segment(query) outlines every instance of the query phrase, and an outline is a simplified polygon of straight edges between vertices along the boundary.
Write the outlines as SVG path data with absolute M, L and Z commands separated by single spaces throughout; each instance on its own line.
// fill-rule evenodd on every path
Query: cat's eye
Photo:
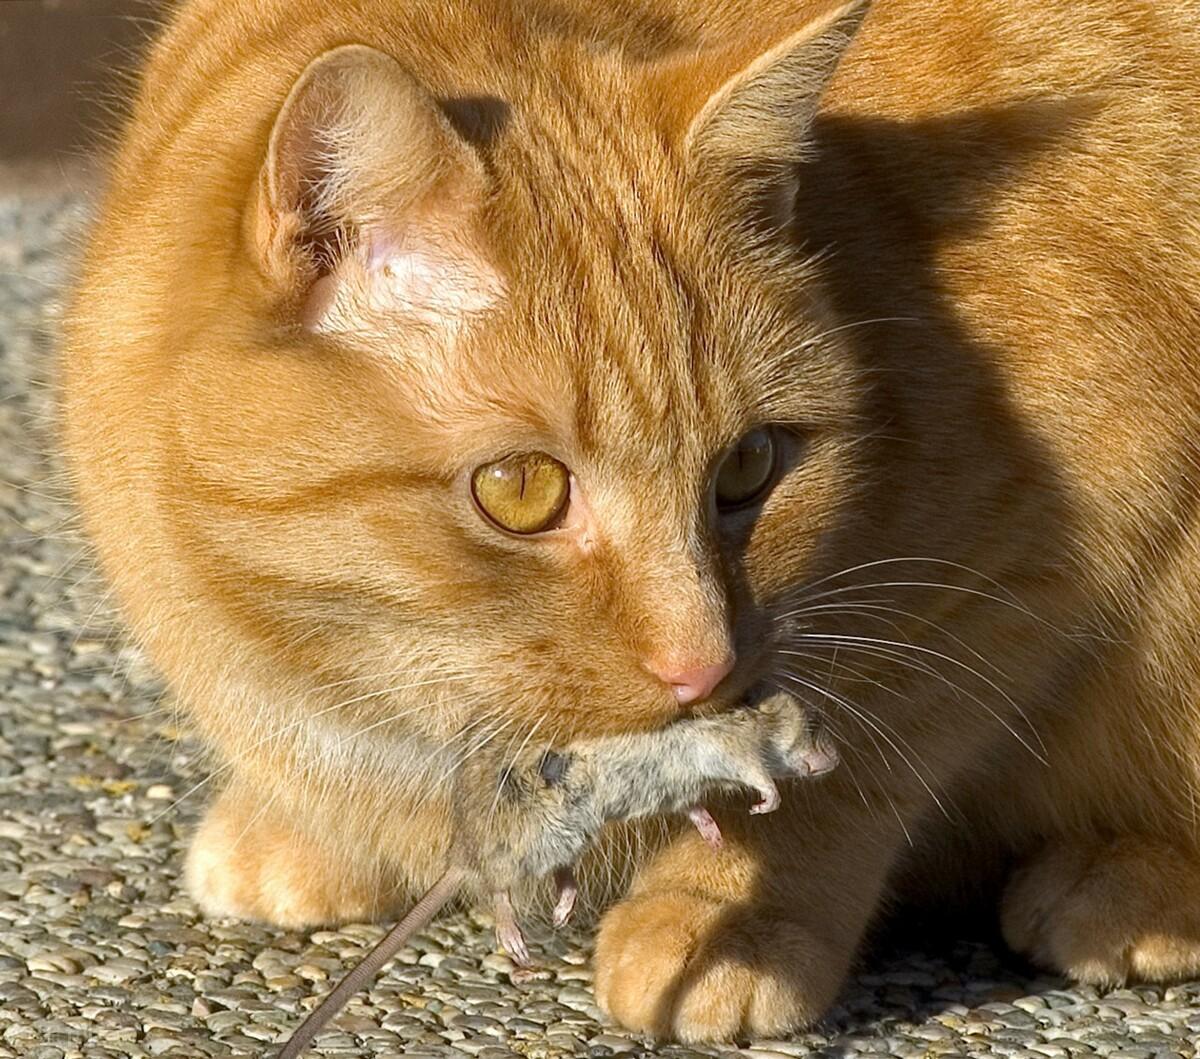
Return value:
M 714 485 L 717 504 L 720 509 L 729 510 L 745 506 L 760 498 L 773 479 L 777 458 L 775 442 L 770 429 L 757 427 L 746 434 L 726 452 L 717 470 Z
M 478 467 L 473 473 L 471 481 L 472 495 L 479 510 L 498 527 L 512 533 L 525 535 L 543 532 L 554 527 L 566 509 L 570 491 L 570 475 L 564 464 L 544 453 L 534 452 L 513 455 Z

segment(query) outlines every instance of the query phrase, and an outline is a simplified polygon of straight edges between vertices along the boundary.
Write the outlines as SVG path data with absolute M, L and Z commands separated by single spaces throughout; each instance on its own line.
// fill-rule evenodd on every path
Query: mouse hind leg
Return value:
M 1131 981 L 1167 982 L 1200 975 L 1200 854 L 1157 839 L 1132 835 L 1109 839 L 1053 839 L 1015 870 L 1006 887 L 1001 904 L 1001 926 L 1009 946 L 1035 962 L 1086 983 L 1107 988 Z
M 497 939 L 504 950 L 519 967 L 530 967 L 532 962 L 528 948 L 509 894 L 505 891 L 499 891 L 493 895 L 493 904 Z

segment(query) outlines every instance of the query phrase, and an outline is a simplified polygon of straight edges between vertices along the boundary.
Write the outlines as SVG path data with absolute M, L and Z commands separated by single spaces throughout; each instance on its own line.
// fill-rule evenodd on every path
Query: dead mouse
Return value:
M 607 822 L 671 813 L 687 813 L 712 843 L 720 842 L 716 824 L 700 804 L 704 796 L 722 788 L 750 788 L 759 796 L 750 812 L 771 812 L 780 804 L 776 778 L 815 776 L 831 769 L 837 760 L 832 745 L 811 731 L 808 714 L 793 696 L 780 693 L 749 709 L 741 709 L 714 717 L 683 720 L 656 732 L 584 740 L 565 750 L 527 750 L 495 779 L 495 765 L 485 760 L 467 764 L 456 792 L 460 855 L 473 877 L 497 884 L 493 893 L 502 894 L 524 879 L 559 873 L 560 883 Z M 496 788 L 490 813 L 479 813 L 478 791 Z M 524 951 L 513 951 L 505 930 L 500 939 L 519 962 Z M 562 900 L 556 922 L 565 920 Z
M 480 754 L 465 764 L 456 777 L 454 862 L 408 913 L 321 1002 L 278 1053 L 278 1059 L 295 1059 L 331 1017 L 378 972 L 381 967 L 457 893 L 493 900 L 498 940 L 518 963 L 526 963 L 529 955 L 508 893 L 522 880 L 555 875 L 559 896 L 553 919 L 560 926 L 569 917 L 576 897 L 572 868 L 606 823 L 674 812 L 687 814 L 709 843 L 720 845 L 720 829 L 700 803 L 705 796 L 720 789 L 749 788 L 759 796 L 750 812 L 771 812 L 781 803 L 775 779 L 817 776 L 832 769 L 838 760 L 833 745 L 812 731 L 804 707 L 791 696 L 780 692 L 750 709 L 741 709 L 714 717 L 685 719 L 653 733 L 613 736 L 581 741 L 563 750 L 527 750 L 505 764 Z M 490 811 L 480 812 L 480 791 L 492 791 Z

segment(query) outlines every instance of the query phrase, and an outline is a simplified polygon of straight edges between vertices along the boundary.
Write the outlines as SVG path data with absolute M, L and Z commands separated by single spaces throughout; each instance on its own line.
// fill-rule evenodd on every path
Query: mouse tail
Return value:
M 459 868 L 451 867 L 436 881 L 402 920 L 394 926 L 374 948 L 338 982 L 334 988 L 306 1018 L 276 1055 L 276 1059 L 297 1059 L 330 1019 L 334 1017 L 351 997 L 365 987 L 378 973 L 381 968 L 415 934 L 425 927 L 460 889 L 465 873 Z

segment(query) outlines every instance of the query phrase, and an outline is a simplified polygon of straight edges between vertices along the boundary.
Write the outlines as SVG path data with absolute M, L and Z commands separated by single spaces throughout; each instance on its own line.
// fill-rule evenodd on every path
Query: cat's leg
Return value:
M 1139 835 L 1102 840 L 1053 839 L 1014 872 L 1003 897 L 1001 912 L 1003 934 L 1012 948 L 1038 963 L 1078 980 L 1099 986 L 1115 986 L 1131 980 L 1170 981 L 1200 974 L 1200 856 L 1191 850 Z
M 263 800 L 262 794 L 237 785 L 229 786 L 208 809 L 189 847 L 185 872 L 186 886 L 205 914 L 263 921 L 286 929 L 394 917 L 411 894 L 394 875 L 389 878 L 379 860 L 368 856 L 369 842 L 359 843 L 359 850 L 348 855 L 346 845 L 323 842 L 298 824 L 294 816 Z
M 595 987 L 599 1003 L 620 1022 L 635 1030 L 691 1042 L 727 1039 L 740 1035 L 778 1035 L 819 1018 L 836 997 L 879 900 L 890 867 L 903 841 L 903 833 L 888 805 L 860 799 L 843 774 L 835 773 L 815 787 L 792 785 L 775 815 L 749 819 L 744 811 L 720 815 L 726 842 L 720 852 L 690 831 L 656 856 L 641 872 L 628 897 L 609 910 L 600 927 L 595 958 Z

